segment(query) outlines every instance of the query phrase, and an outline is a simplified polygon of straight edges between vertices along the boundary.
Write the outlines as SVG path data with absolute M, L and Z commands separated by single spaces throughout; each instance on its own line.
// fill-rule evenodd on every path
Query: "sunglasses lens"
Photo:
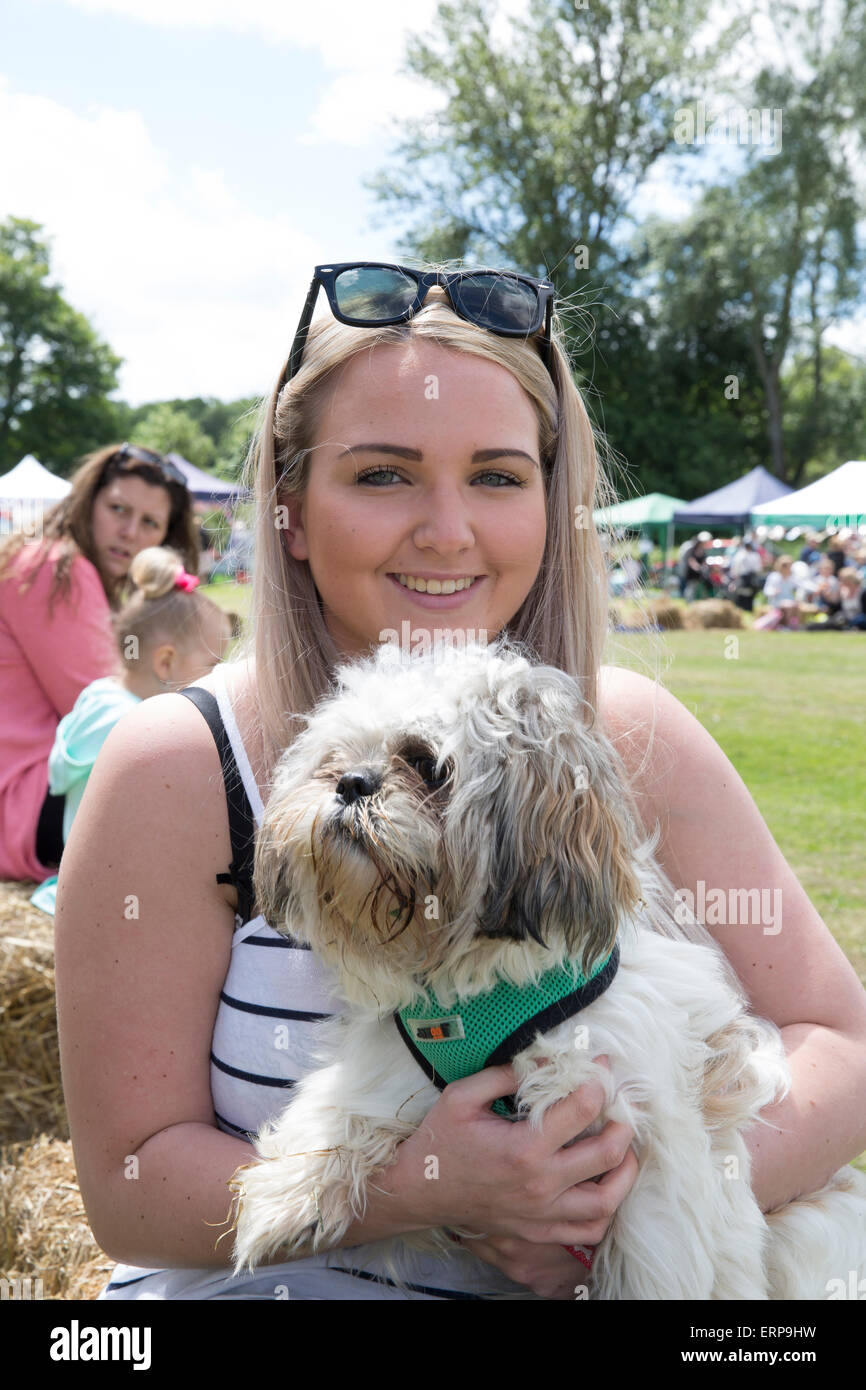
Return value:
M 462 307 L 471 319 L 480 326 L 492 330 L 512 329 L 518 332 L 529 333 L 539 326 L 539 298 L 535 289 L 529 284 L 500 275 L 479 274 L 463 277 L 456 289 Z
M 406 312 L 416 297 L 418 288 L 416 282 L 396 268 L 384 267 L 358 267 L 341 272 L 335 279 L 335 297 L 340 312 L 350 319 L 356 319 L 361 323 L 373 323 L 378 320 L 390 319 Z

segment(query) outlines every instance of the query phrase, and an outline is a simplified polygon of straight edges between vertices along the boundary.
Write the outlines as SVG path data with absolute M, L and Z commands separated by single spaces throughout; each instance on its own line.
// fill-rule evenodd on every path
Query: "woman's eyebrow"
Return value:
M 423 461 L 423 454 L 420 450 L 384 443 L 366 443 L 348 447 L 338 455 L 337 462 L 351 455 L 363 452 L 372 452 L 397 456 L 414 461 Z M 477 450 L 472 456 L 471 463 L 486 462 L 502 457 L 514 456 L 525 458 L 538 468 L 538 461 L 523 450 L 499 447 L 489 449 Z

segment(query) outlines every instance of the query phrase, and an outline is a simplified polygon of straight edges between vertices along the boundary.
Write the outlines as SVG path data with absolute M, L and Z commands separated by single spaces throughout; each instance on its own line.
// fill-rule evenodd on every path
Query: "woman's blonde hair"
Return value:
M 360 329 L 326 317 L 311 324 L 298 374 L 265 402 L 246 462 L 243 481 L 256 498 L 255 549 L 251 626 L 234 659 L 255 658 L 257 701 L 268 771 L 297 732 L 296 717 L 308 712 L 331 687 L 333 670 L 342 659 L 325 625 L 309 564 L 294 559 L 284 545 L 278 507 L 303 497 L 309 477 L 312 444 L 327 399 L 339 386 L 339 370 L 357 355 L 378 345 L 429 342 L 498 364 L 512 373 L 532 401 L 538 420 L 547 514 L 547 543 L 533 588 L 503 631 L 530 648 L 539 661 L 559 667 L 577 679 L 587 702 L 596 709 L 598 672 L 608 625 L 608 592 L 605 560 L 593 520 L 593 511 L 616 500 L 598 459 L 594 431 L 571 373 L 556 314 L 552 325 L 551 366 L 556 386 L 532 342 L 498 336 L 464 320 L 434 291 L 411 321 L 382 328 Z
M 183 557 L 169 547 L 146 547 L 134 557 L 128 575 L 136 590 L 112 620 L 115 636 L 121 656 L 127 666 L 134 667 L 145 652 L 151 651 L 161 643 L 168 642 L 185 653 L 203 641 L 203 604 L 213 608 L 219 607 L 197 589 L 188 590 L 177 587 L 177 580 L 185 571 Z
M 192 498 L 186 486 L 165 476 L 156 465 L 132 458 L 115 458 L 122 446 L 114 443 L 87 455 L 73 476 L 69 493 L 46 513 L 43 519 L 42 540 L 28 569 L 26 581 L 19 586 L 22 592 L 29 588 L 42 566 L 48 559 L 55 542 L 60 542 L 49 598 L 50 610 L 59 596 L 69 599 L 71 588 L 70 572 L 75 559 L 81 554 L 97 569 L 110 606 L 118 610 L 126 583 L 126 575 L 109 582 L 99 572 L 92 531 L 92 514 L 95 497 L 117 477 L 137 476 L 147 483 L 165 488 L 171 503 L 168 527 L 163 543 L 180 551 L 190 572 L 196 573 L 199 561 L 198 535 L 192 511 Z M 0 544 L 0 580 L 7 576 L 28 537 L 16 533 Z

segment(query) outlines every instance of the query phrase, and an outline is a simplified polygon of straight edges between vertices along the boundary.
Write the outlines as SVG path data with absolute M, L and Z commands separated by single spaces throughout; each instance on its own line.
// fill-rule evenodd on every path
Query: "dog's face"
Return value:
M 622 791 L 611 746 L 584 722 L 587 712 L 575 681 L 553 668 L 532 665 L 503 640 L 406 659 L 391 647 L 340 669 L 338 693 L 322 701 L 278 766 L 256 847 L 255 882 L 260 908 L 272 926 L 312 945 L 330 965 L 378 990 L 385 979 L 421 981 L 471 958 L 489 963 L 519 951 L 543 955 L 546 968 L 567 957 L 581 959 L 585 971 L 611 950 L 622 915 L 630 913 L 640 896 Z

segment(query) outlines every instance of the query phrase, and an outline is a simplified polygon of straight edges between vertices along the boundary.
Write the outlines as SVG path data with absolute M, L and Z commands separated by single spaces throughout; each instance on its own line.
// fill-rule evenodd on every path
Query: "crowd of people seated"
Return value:
M 673 572 L 676 589 L 687 602 L 710 597 L 726 597 L 745 611 L 752 612 L 758 599 L 762 609 L 753 626 L 759 629 L 807 627 L 811 630 L 866 629 L 866 535 L 842 531 L 828 536 L 807 532 L 798 555 L 778 554 L 774 546 L 750 532 L 721 552 L 709 532 L 703 532 L 683 543 Z M 631 555 L 619 560 L 626 590 L 667 577 L 652 574 L 641 551 L 641 562 Z

